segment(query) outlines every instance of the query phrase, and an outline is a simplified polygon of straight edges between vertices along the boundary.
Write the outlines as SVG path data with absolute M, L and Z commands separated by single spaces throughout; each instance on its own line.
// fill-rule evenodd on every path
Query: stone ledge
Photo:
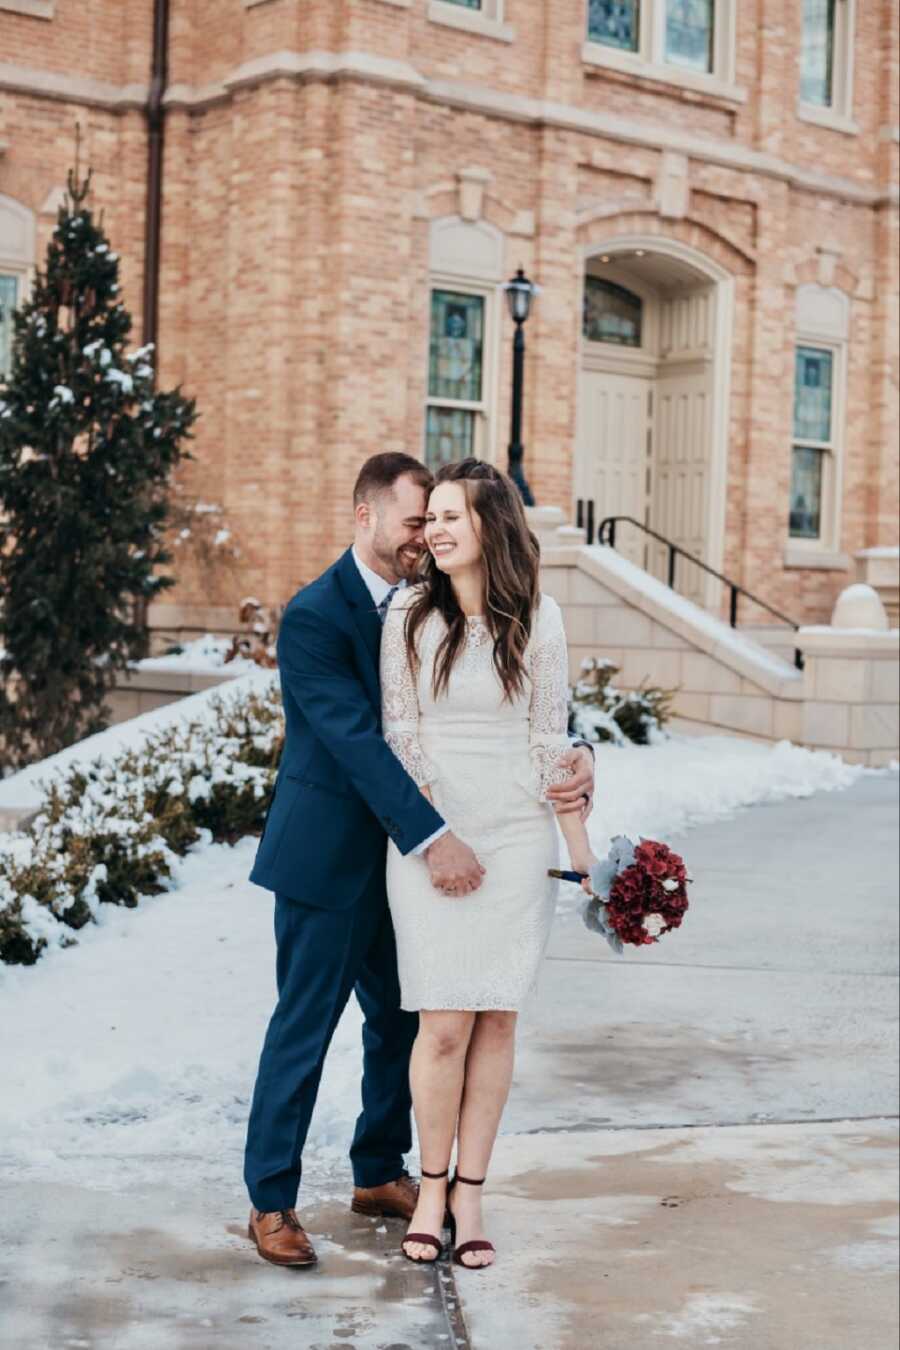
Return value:
M 54 19 L 55 0 L 0 0 L 0 11 L 6 11 L 21 15 L 47 20 Z
M 851 657 L 875 660 L 888 660 L 900 658 L 900 630 L 895 629 L 886 631 L 870 630 L 838 629 L 825 626 L 801 627 L 797 635 L 797 644 L 806 655 L 813 657 Z
M 174 670 L 133 670 L 121 676 L 116 685 L 114 692 L 135 693 L 170 694 L 177 698 L 196 692 L 201 692 L 240 677 L 245 671 L 229 671 L 228 667 L 223 667 L 221 673 Z

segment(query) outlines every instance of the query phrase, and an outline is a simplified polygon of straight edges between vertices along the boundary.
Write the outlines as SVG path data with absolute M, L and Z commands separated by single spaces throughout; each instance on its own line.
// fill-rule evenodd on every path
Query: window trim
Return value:
M 714 0 L 712 69 L 708 74 L 665 62 L 665 0 L 643 0 L 639 10 L 639 33 L 638 50 L 633 52 L 611 47 L 586 38 L 582 47 L 582 60 L 589 67 L 609 68 L 662 83 L 706 93 L 734 103 L 746 103 L 747 92 L 735 83 L 737 0 Z M 583 32 L 587 32 L 587 7 L 585 3 Z
M 797 67 L 798 91 L 796 110 L 798 119 L 849 135 L 859 135 L 859 124 L 853 119 L 855 33 L 856 25 L 856 0 L 836 0 L 832 82 L 832 104 L 825 106 L 804 102 L 799 93 L 800 68 L 798 47 L 798 63 Z M 800 32 L 802 37 L 802 10 L 800 16 Z
M 788 504 L 785 551 L 785 565 L 794 567 L 823 566 L 823 559 L 832 560 L 840 555 L 841 511 L 846 432 L 847 339 L 836 336 L 826 336 L 812 325 L 796 330 L 793 348 L 795 382 L 797 350 L 804 346 L 832 353 L 832 369 L 831 436 L 827 443 L 798 438 L 794 434 L 792 402 L 789 486 L 792 476 L 793 454 L 796 446 L 806 446 L 824 451 L 819 537 L 812 539 L 791 536 L 789 522 L 790 498 Z
M 449 0 L 428 0 L 427 21 L 458 29 L 471 34 L 509 43 L 515 42 L 515 30 L 504 19 L 505 0 L 483 0 L 483 10 L 473 10 Z
M 429 408 L 434 407 L 473 412 L 475 416 L 473 442 L 473 453 L 480 458 L 494 463 L 496 448 L 496 426 L 497 388 L 499 373 L 500 309 L 501 292 L 497 285 L 485 280 L 467 279 L 449 272 L 436 270 L 429 273 L 426 292 L 427 314 L 425 341 L 425 396 L 423 408 L 421 441 L 423 463 L 427 452 L 427 420 Z M 460 400 L 430 395 L 428 373 L 430 366 L 431 316 L 432 293 L 437 290 L 444 290 L 482 298 L 484 302 L 484 327 L 482 349 L 482 380 L 480 401 Z

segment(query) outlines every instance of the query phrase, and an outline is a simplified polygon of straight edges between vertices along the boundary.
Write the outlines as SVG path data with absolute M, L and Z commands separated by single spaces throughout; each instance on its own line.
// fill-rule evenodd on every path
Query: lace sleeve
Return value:
M 534 788 L 541 800 L 546 800 L 546 789 L 566 780 L 572 771 L 560 760 L 573 749 L 568 733 L 569 703 L 567 643 L 560 608 L 551 597 L 542 596 L 537 617 L 531 666 L 530 743 Z
M 415 674 L 410 665 L 405 641 L 406 597 L 401 591 L 395 598 L 386 616 L 382 637 L 380 663 L 382 699 L 382 728 L 385 741 L 411 777 L 420 788 L 434 781 L 437 776 L 435 768 L 424 754 L 419 741 L 419 705 Z

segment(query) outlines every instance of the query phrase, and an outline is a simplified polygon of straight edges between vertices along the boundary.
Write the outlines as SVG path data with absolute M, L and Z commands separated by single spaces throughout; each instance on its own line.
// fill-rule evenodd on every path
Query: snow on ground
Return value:
M 247 881 L 256 842 L 249 838 L 233 849 L 220 845 L 199 849 L 181 863 L 175 891 L 142 901 L 137 913 L 103 906 L 99 925 L 80 932 L 76 949 L 50 951 L 32 968 L 0 967 L 0 1017 L 4 1046 L 4 1091 L 0 1108 L 0 1165 L 14 1166 L 19 1176 L 62 1182 L 70 1178 L 101 1190 L 154 1174 L 164 1156 L 167 1178 L 235 1188 L 250 1094 L 262 1037 L 274 1001 L 272 899 Z M 597 747 L 597 805 L 590 828 L 599 852 L 615 832 L 664 838 L 758 802 L 770 802 L 850 785 L 863 771 L 827 754 L 809 752 L 785 743 L 771 747 L 728 737 L 675 738 L 654 747 Z M 338 1029 L 328 1062 L 306 1156 L 307 1196 L 329 1196 L 346 1184 L 346 1151 L 359 1105 L 360 1016 L 353 1002 Z M 106 733 L 106 749 L 138 734 L 135 723 Z M 160 711 L 169 716 L 202 708 L 205 695 Z M 158 726 L 159 713 L 139 719 L 147 731 Z

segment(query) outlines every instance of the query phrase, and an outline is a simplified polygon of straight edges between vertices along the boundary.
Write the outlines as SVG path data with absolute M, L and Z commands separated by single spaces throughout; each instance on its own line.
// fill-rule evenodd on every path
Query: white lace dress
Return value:
M 465 898 L 446 897 L 433 888 L 424 858 L 403 854 L 389 840 L 387 888 L 397 942 L 403 1008 L 409 1010 L 519 1010 L 535 983 L 552 924 L 558 885 L 546 872 L 558 864 L 558 837 L 554 813 L 545 796 L 546 788 L 568 776 L 559 756 L 572 748 L 567 733 L 567 651 L 561 613 L 553 598 L 542 596 L 526 655 L 528 685 L 522 696 L 506 702 L 494 665 L 490 632 L 482 619 L 468 619 L 466 645 L 452 670 L 448 692 L 435 700 L 431 689 L 435 653 L 447 627 L 438 613 L 431 614 L 416 638 L 420 659 L 417 675 L 410 670 L 405 647 L 405 612 L 416 590 L 398 591 L 386 618 L 380 654 L 384 737 L 419 786 L 429 785 L 436 807 L 456 834 L 473 848 L 486 871 L 481 888 Z

